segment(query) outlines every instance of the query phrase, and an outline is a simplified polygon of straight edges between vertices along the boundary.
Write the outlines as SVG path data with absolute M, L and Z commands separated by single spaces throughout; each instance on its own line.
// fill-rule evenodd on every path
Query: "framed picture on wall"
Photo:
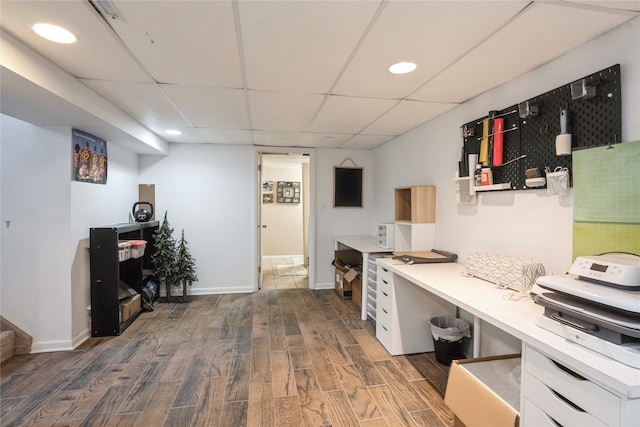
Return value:
M 263 197 L 263 203 L 265 204 L 274 202 L 274 195 L 271 193 L 266 193 L 262 195 Z
M 89 133 L 73 128 L 72 131 L 72 164 L 73 168 L 72 173 L 72 177 L 74 181 L 84 182 L 96 184 L 107 184 L 107 179 L 108 161 L 106 141 Z
M 300 203 L 300 182 L 278 181 L 277 186 L 277 203 Z

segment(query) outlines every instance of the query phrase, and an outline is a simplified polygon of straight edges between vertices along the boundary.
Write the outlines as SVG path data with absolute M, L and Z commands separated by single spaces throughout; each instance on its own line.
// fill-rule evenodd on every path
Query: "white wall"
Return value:
M 375 226 L 371 220 L 375 198 L 380 194 L 374 183 L 374 177 L 377 172 L 373 164 L 372 150 L 364 150 L 317 149 L 315 157 L 316 166 L 314 179 L 315 191 L 315 231 L 316 235 L 315 248 L 315 278 L 316 288 L 333 288 L 334 284 L 333 278 L 334 268 L 331 264 L 334 257 L 334 243 L 333 238 L 337 236 L 360 235 L 373 235 Z M 334 172 L 334 166 L 354 166 L 347 158 L 352 159 L 358 167 L 363 167 L 363 208 L 333 208 Z
M 74 181 L 70 182 L 71 252 L 72 263 L 71 267 L 72 333 L 74 347 L 90 335 L 88 317 L 86 309 L 90 304 L 90 280 L 89 257 L 89 228 L 129 222 L 129 213 L 138 196 L 138 155 L 115 144 L 108 143 L 107 151 L 108 157 L 108 173 L 106 185 L 98 185 Z M 65 139 L 65 143 L 71 150 L 71 143 Z
M 2 264 L 1 301 L 2 315 L 32 336 L 34 350 L 44 347 L 64 347 L 70 343 L 71 320 L 70 258 L 68 250 L 70 231 L 69 215 L 70 145 L 71 132 L 69 128 L 41 128 L 1 115 L 2 133 L 1 143 L 2 157 Z
M 272 181 L 274 185 L 273 192 L 273 203 L 262 204 L 261 208 L 262 222 L 263 227 L 262 232 L 262 250 L 263 256 L 292 255 L 303 255 L 303 208 L 302 197 L 299 203 L 277 203 L 277 187 L 278 181 L 298 182 L 302 185 L 302 163 L 275 166 L 271 167 L 263 163 L 262 172 L 262 181 Z
M 622 81 L 623 141 L 640 139 L 640 50 L 638 44 L 640 33 L 640 17 L 593 41 L 575 49 L 566 55 L 521 77 L 477 97 L 424 125 L 374 150 L 374 185 L 380 194 L 375 197 L 374 221 L 388 220 L 393 214 L 393 188 L 406 185 L 435 185 L 437 189 L 436 219 L 437 229 L 437 246 L 441 249 L 455 252 L 463 259 L 469 252 L 485 250 L 540 259 L 549 273 L 565 273 L 572 261 L 572 238 L 573 196 L 547 196 L 546 190 L 512 191 L 480 195 L 479 203 L 474 206 L 456 205 L 453 179 L 457 165 L 457 150 L 462 144 L 460 125 L 485 115 L 490 110 L 500 110 L 617 63 L 621 64 Z
M 155 184 L 156 198 L 156 218 L 161 221 L 167 211 L 169 223 L 174 230 L 174 237 L 179 240 L 182 229 L 196 263 L 196 272 L 199 279 L 188 291 L 192 294 L 239 292 L 252 292 L 257 281 L 256 236 L 257 224 L 255 216 L 255 205 L 257 197 L 257 170 L 253 146 L 181 144 L 170 144 L 168 157 L 141 156 L 139 183 Z M 174 287 L 173 292 L 182 294 L 181 288 Z
M 33 352 L 72 349 L 90 335 L 86 307 L 90 304 L 88 239 L 90 227 L 107 225 L 128 221 L 128 213 L 137 195 L 137 155 L 116 145 L 108 145 L 109 175 L 107 185 L 71 182 L 71 129 L 67 127 L 38 127 L 1 114 L 2 124 L 1 142 L 2 160 L 2 267 L 1 298 L 2 315 L 33 336 Z M 5 221 L 11 221 L 9 228 Z

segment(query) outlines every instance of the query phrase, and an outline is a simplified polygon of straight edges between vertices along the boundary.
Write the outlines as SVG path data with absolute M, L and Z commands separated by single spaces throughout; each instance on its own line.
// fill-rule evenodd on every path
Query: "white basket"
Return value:
M 145 251 L 147 242 L 143 240 L 137 240 L 135 241 L 130 241 L 130 245 L 131 257 L 132 258 L 136 259 L 141 257 L 144 256 Z
M 118 246 L 118 254 L 119 260 L 120 262 L 125 261 L 131 258 L 131 249 L 130 251 L 131 246 L 130 242 L 126 241 L 119 241 Z

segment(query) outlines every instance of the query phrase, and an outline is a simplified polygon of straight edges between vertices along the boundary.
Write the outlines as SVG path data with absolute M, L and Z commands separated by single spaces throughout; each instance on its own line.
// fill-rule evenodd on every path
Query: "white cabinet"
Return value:
M 432 317 L 447 315 L 456 315 L 456 306 L 412 284 L 400 276 L 395 275 L 385 266 L 379 264 L 377 268 L 377 302 L 376 337 L 391 355 L 409 354 L 434 351 L 434 346 L 430 330 L 429 322 Z
M 522 427 L 545 425 L 570 427 L 603 426 L 626 426 L 638 421 L 639 414 L 635 414 L 635 422 L 629 409 L 625 410 L 625 400 L 603 388 L 588 378 L 578 373 L 529 346 L 525 344 L 523 378 L 523 404 Z
M 436 238 L 436 232 L 435 223 L 421 223 L 395 222 L 395 251 L 398 252 L 425 251 L 429 251 L 435 248 Z

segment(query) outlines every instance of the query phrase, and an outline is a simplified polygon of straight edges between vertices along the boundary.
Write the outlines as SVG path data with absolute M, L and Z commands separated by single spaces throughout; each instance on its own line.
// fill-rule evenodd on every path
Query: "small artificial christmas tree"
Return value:
M 177 285 L 181 282 L 183 286 L 183 302 L 187 302 L 187 285 L 191 285 L 194 281 L 198 280 L 195 270 L 195 262 L 187 246 L 188 244 L 184 237 L 184 230 L 182 230 L 182 235 L 177 245 L 177 252 L 175 262 L 175 273 L 172 280 L 173 284 Z
M 153 272 L 159 282 L 164 280 L 165 284 L 167 302 L 169 302 L 171 294 L 170 289 L 170 284 L 175 276 L 176 252 L 176 242 L 172 235 L 173 231 L 167 219 L 167 212 L 165 211 L 164 219 L 160 227 L 154 232 L 155 246 L 155 252 L 151 257 L 153 268 Z

